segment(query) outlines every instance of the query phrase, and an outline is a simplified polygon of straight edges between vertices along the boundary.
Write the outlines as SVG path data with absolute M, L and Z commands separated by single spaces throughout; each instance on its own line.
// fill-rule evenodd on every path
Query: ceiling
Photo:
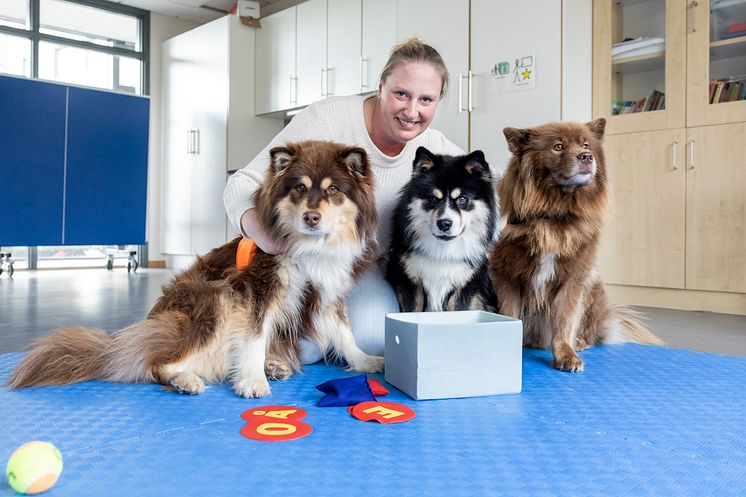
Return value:
M 198 23 L 205 23 L 223 16 L 234 6 L 237 0 L 109 0 L 114 2 L 146 10 L 157 13 Z M 298 0 L 260 0 L 260 4 L 263 16 L 298 3 Z

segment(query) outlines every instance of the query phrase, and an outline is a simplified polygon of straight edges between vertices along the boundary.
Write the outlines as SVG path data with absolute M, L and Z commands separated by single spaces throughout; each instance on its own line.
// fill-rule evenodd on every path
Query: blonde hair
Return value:
M 380 75 L 379 81 L 383 84 L 387 78 L 398 65 L 413 62 L 423 62 L 431 64 L 441 75 L 442 85 L 440 95 L 441 98 L 445 95 L 449 80 L 449 74 L 441 56 L 437 50 L 430 45 L 423 43 L 418 37 L 413 37 L 396 44 L 391 50 L 389 58 Z

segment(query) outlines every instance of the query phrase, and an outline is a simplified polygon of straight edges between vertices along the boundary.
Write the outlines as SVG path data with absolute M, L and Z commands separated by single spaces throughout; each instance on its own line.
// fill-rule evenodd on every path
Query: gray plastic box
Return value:
M 514 393 L 520 393 L 522 385 L 522 321 L 485 311 L 453 311 L 449 312 L 428 312 L 390 313 L 386 315 L 385 336 L 385 380 L 417 400 L 481 396 Z

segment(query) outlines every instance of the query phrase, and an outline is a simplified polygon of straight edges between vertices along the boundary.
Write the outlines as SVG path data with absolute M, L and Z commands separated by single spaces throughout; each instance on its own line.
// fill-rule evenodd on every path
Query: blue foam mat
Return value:
M 394 389 L 384 400 L 404 403 L 417 412 L 415 420 L 395 425 L 366 424 L 351 417 L 345 408 L 318 408 L 315 403 L 324 395 L 313 388 L 326 380 L 357 374 L 333 366 L 313 365 L 287 382 L 273 382 L 271 397 L 248 400 L 236 397 L 227 385 L 210 386 L 202 395 L 189 396 L 168 392 L 158 385 L 125 385 L 97 382 L 13 391 L 0 388 L 0 462 L 4 462 L 18 445 L 31 440 L 52 441 L 64 455 L 64 471 L 59 481 L 45 496 L 232 495 L 375 496 L 717 496 L 746 495 L 746 359 L 628 344 L 590 349 L 582 354 L 587 370 L 576 375 L 552 370 L 550 352 L 525 350 L 523 368 L 523 393 L 515 395 L 417 402 Z M 262 405 L 293 405 L 305 408 L 313 433 L 304 439 L 269 444 L 244 438 L 238 433 L 245 423 L 240 416 L 245 410 Z M 5 380 L 21 354 L 0 355 L 0 379 Z M 0 496 L 15 494 L 4 480 L 0 485 Z

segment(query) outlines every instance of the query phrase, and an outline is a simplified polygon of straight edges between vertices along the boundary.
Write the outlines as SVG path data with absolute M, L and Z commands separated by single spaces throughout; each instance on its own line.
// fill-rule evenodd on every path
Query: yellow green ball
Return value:
M 52 443 L 37 441 L 32 441 L 22 445 L 15 450 L 9 459 L 6 468 L 7 481 L 16 492 L 28 494 L 36 494 L 47 490 L 55 484 L 63 468 L 62 456 L 57 448 Z

